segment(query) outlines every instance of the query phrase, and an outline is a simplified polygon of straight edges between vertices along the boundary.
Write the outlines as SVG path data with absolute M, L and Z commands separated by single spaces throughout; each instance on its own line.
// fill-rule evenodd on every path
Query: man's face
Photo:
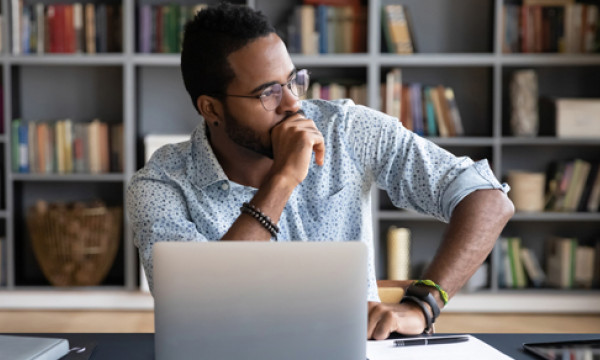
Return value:
M 276 83 L 282 84 L 287 82 L 294 76 L 295 68 L 283 43 L 277 35 L 271 34 L 268 36 L 259 38 L 250 43 L 243 48 L 229 55 L 228 61 L 235 74 L 235 78 L 229 85 L 226 94 L 251 96 L 260 95 L 265 88 Z M 273 154 L 270 131 L 277 124 L 300 110 L 298 99 L 287 87 L 283 89 L 282 101 L 274 111 L 267 111 L 263 106 L 260 99 L 254 98 L 226 97 L 224 104 L 225 133 L 236 144 L 259 154 L 272 158 Z

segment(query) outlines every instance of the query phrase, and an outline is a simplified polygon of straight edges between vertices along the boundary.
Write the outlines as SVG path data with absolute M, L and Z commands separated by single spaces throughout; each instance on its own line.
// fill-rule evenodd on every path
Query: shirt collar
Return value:
M 214 183 L 229 180 L 224 171 L 219 163 L 209 142 L 207 134 L 205 122 L 203 120 L 195 129 L 192 134 L 191 140 L 192 146 L 192 157 L 191 172 L 189 173 L 193 174 L 192 182 L 196 184 L 200 188 L 204 188 Z

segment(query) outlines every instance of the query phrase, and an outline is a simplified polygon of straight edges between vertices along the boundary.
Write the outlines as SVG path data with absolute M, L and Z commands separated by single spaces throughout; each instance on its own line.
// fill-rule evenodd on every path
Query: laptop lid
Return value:
M 271 359 L 304 360 L 309 359 L 348 359 L 365 360 L 367 315 L 366 286 L 367 247 L 361 242 L 221 242 L 162 242 L 154 244 L 155 351 L 157 360 L 177 358 L 266 360 Z

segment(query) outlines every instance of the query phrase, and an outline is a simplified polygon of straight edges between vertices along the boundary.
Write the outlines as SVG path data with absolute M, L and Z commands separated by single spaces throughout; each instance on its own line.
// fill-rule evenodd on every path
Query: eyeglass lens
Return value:
M 263 92 L 260 98 L 264 108 L 269 111 L 275 110 L 279 105 L 282 99 L 283 89 L 281 84 L 274 84 Z M 294 95 L 299 97 L 305 95 L 308 89 L 309 83 L 309 75 L 307 70 L 301 70 L 296 73 L 296 76 L 287 83 L 282 85 L 288 87 Z

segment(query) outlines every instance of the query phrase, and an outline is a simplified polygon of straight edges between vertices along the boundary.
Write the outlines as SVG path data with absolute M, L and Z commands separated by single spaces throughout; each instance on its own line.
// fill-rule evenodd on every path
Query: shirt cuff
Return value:
M 500 183 L 496 178 L 490 168 L 487 160 L 483 159 L 473 164 L 458 175 L 445 191 L 442 199 L 443 213 L 445 219 L 448 222 L 454 209 L 459 202 L 473 191 L 485 189 L 497 189 L 507 193 L 510 189 L 509 185 L 505 183 Z

